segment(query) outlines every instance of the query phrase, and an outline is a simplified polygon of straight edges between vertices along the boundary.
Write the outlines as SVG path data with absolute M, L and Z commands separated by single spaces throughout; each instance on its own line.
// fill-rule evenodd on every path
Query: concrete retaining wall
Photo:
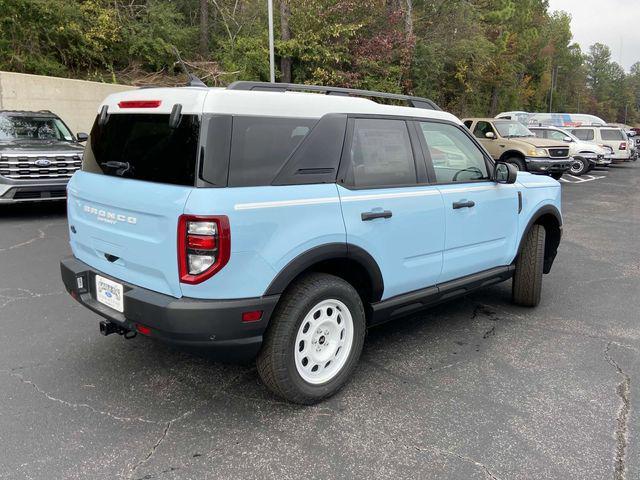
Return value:
M 74 133 L 81 132 L 89 132 L 94 121 L 99 104 L 108 94 L 135 88 L 129 86 L 25 74 L 6 72 L 0 71 L 0 109 L 11 110 L 49 110 L 60 116 Z

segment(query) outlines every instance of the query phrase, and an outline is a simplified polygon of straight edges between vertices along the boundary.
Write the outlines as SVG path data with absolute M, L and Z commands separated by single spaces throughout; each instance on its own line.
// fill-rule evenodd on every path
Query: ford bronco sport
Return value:
M 511 165 L 494 161 L 456 117 L 441 111 L 428 99 L 327 87 L 237 82 L 226 88 L 168 88 L 144 89 L 110 95 L 100 107 L 86 150 L 82 168 L 68 184 L 68 220 L 72 256 L 61 261 L 62 280 L 74 299 L 103 317 L 102 333 L 141 334 L 177 345 L 207 349 L 225 360 L 256 358 L 260 377 L 273 392 L 293 402 L 311 404 L 332 395 L 347 381 L 359 359 L 367 327 L 404 316 L 486 285 L 513 278 L 513 300 L 519 305 L 534 306 L 540 302 L 542 275 L 550 271 L 561 238 L 560 185 L 555 180 L 518 171 Z M 409 106 L 384 105 L 370 99 L 379 97 L 405 101 Z
M 490 118 L 470 118 L 462 120 L 464 124 L 482 144 L 494 159 L 514 165 L 518 170 L 541 174 L 551 175 L 554 179 L 558 179 L 571 167 L 573 160 L 569 155 L 569 147 L 562 142 L 552 141 L 538 138 L 525 126 L 515 120 L 510 120 Z
M 73 135 L 59 117 L 48 111 L 29 112 L 0 110 L 0 203 L 10 203 L 40 200 L 57 200 L 64 199 L 66 195 L 66 184 L 72 175 L 81 165 L 83 146 L 79 144 L 87 138 L 86 134 Z

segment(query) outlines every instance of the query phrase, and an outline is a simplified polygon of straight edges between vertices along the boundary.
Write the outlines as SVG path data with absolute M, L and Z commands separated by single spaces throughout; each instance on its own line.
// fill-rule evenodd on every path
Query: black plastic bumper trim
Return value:
M 61 275 L 67 291 L 80 303 L 97 314 L 125 328 L 133 330 L 137 322 L 152 329 L 151 337 L 176 346 L 205 350 L 210 354 L 223 360 L 237 361 L 255 357 L 260 349 L 263 334 L 280 296 L 276 295 L 252 298 L 225 300 L 206 300 L 183 297 L 177 298 L 123 282 L 99 271 L 73 257 L 69 257 L 61 261 Z M 99 303 L 95 298 L 95 274 L 112 279 L 124 285 L 124 314 Z M 263 310 L 260 321 L 245 323 L 241 321 L 243 311 Z M 82 277 L 84 289 L 78 290 L 77 277 Z

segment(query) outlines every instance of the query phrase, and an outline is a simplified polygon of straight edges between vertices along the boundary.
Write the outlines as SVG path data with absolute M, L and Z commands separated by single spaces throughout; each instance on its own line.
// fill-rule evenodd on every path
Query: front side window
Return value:
M 54 117 L 50 117 L 19 115 L 2 115 L 0 118 L 0 141 L 10 141 L 14 140 L 35 141 L 41 140 L 46 141 L 56 140 L 59 141 L 73 141 L 73 136 L 61 120 Z
M 357 188 L 372 187 L 389 187 L 416 184 L 417 180 L 415 163 L 406 122 L 402 120 L 370 119 L 354 119 L 352 142 L 349 149 L 346 153 L 346 164 L 344 180 L 346 184 Z
M 270 185 L 273 180 L 290 155 L 317 123 L 317 119 L 299 118 L 236 116 L 233 120 L 233 126 L 231 148 L 231 157 L 229 169 L 229 186 L 249 186 Z
M 548 138 L 557 141 L 562 142 L 566 141 L 564 139 L 568 137 L 567 133 L 556 130 L 549 130 L 548 133 Z
M 623 141 L 627 140 L 626 135 L 621 130 L 613 129 L 600 129 L 602 141 Z
M 545 138 L 545 131 L 540 129 L 530 129 L 530 130 L 536 137 L 541 138 Z M 547 132 L 547 134 L 550 134 L 552 132 Z
M 579 139 L 583 141 L 590 141 L 594 140 L 594 130 L 592 129 L 574 129 L 576 130 L 572 130 L 572 133 Z
M 437 183 L 465 182 L 489 179 L 488 171 L 484 155 L 481 149 L 466 135 L 458 128 L 452 125 L 432 122 L 419 122 L 424 137 L 435 173 Z
M 485 121 L 478 121 L 473 131 L 473 135 L 477 138 L 482 139 L 486 139 L 486 133 L 493 133 L 495 136 L 495 133 L 490 123 Z

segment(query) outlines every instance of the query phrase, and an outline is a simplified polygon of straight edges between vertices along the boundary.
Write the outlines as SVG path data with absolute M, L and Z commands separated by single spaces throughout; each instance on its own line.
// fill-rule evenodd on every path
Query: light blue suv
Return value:
M 62 279 L 73 298 L 106 319 L 99 324 L 103 334 L 118 333 L 128 337 L 139 333 L 183 347 L 216 353 L 223 360 L 257 359 L 259 375 L 272 391 L 291 401 L 310 405 L 332 395 L 347 381 L 359 359 L 367 327 L 399 318 L 490 284 L 513 278 L 513 299 L 518 305 L 535 306 L 540 302 L 542 274 L 550 271 L 561 238 L 560 185 L 553 179 L 516 171 L 511 165 L 494 162 L 456 117 L 444 112 L 427 99 L 329 87 L 237 82 L 222 90 L 192 87 L 128 91 L 109 96 L 101 105 L 86 148 L 82 169 L 72 177 L 68 187 L 68 218 L 72 256 L 61 262 Z M 378 98 L 409 104 L 402 107 L 377 103 Z

